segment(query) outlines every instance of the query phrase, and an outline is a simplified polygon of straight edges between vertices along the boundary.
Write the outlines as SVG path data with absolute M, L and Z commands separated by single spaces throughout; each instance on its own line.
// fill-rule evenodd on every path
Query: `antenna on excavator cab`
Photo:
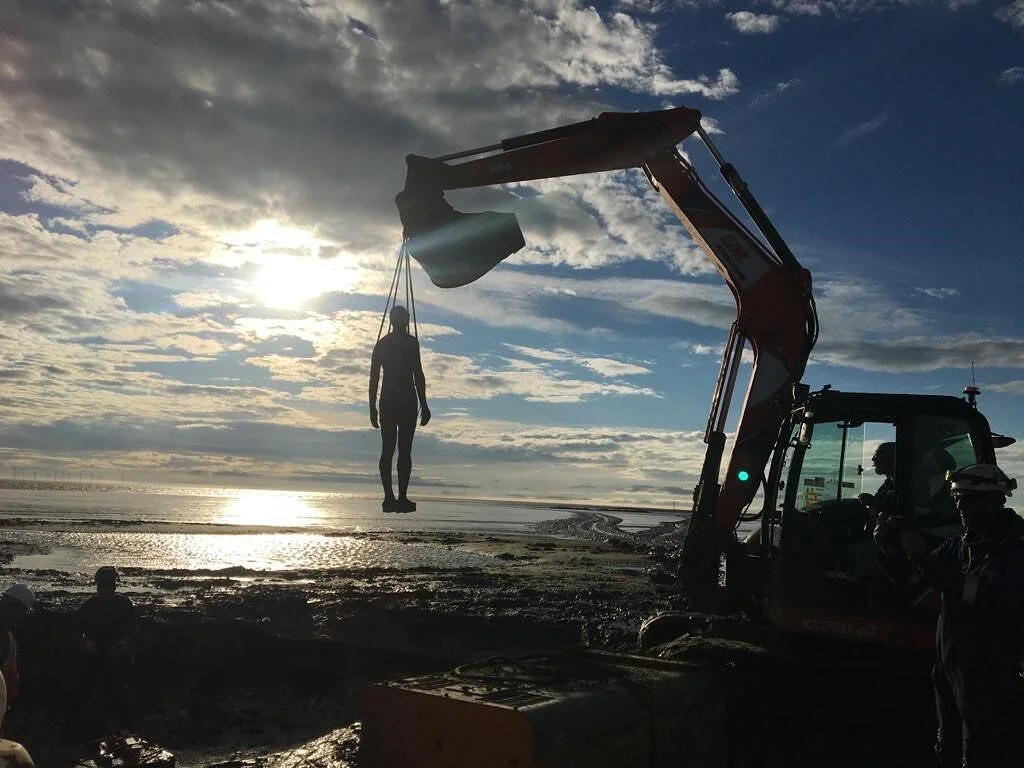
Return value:
M 972 376 L 971 383 L 963 388 L 963 392 L 966 402 L 975 409 L 977 409 L 977 397 L 981 394 L 981 390 L 976 383 L 974 364 L 972 360 L 971 367 Z M 1012 437 L 993 432 L 991 432 L 991 436 L 994 448 L 1001 448 L 1006 447 L 1015 443 L 1017 439 Z
M 965 386 L 963 392 L 969 405 L 977 409 L 977 405 L 976 400 L 977 396 L 981 394 L 981 390 L 976 384 L 974 364 L 972 360 L 971 367 L 971 384 Z

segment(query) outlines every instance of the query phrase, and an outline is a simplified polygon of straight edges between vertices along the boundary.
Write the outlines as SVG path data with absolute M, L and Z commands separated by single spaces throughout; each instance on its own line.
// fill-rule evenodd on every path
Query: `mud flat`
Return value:
M 359 694 L 367 682 L 442 670 L 467 659 L 564 648 L 586 641 L 629 647 L 642 617 L 670 601 L 642 573 L 648 541 L 666 532 L 616 535 L 614 519 L 583 512 L 572 519 L 548 525 L 544 536 L 500 536 L 463 533 L 372 533 L 364 536 L 388 543 L 437 548 L 475 556 L 479 566 L 454 568 L 367 568 L 267 571 L 237 568 L 209 571 L 125 569 L 123 590 L 139 607 L 142 622 L 136 641 L 136 695 L 140 734 L 174 751 L 184 767 L 281 752 L 357 722 Z M 60 744 L 68 686 L 74 674 L 76 639 L 71 616 L 90 588 L 86 577 L 61 570 L 25 570 L 2 568 L 4 581 L 25 580 L 38 589 L 41 606 L 19 629 L 24 697 L 4 726 L 5 735 L 27 744 L 40 765 L 60 765 L 72 747 Z M 21 555 L 0 543 L 0 554 Z
M 643 572 L 648 548 L 672 535 L 668 527 L 631 535 L 617 531 L 614 517 L 582 511 L 569 520 L 545 524 L 535 536 L 501 536 L 464 533 L 367 533 L 390 543 L 442 548 L 481 556 L 481 565 L 457 568 L 177 571 L 126 569 L 124 590 L 137 602 L 143 620 L 135 644 L 138 665 L 135 685 L 139 733 L 178 754 L 178 766 L 207 766 L 247 760 L 268 768 L 357 766 L 361 692 L 368 683 L 450 670 L 456 664 L 493 657 L 556 651 L 584 644 L 616 652 L 638 652 L 635 633 L 646 616 L 680 604 L 674 587 L 656 585 Z M 727 707 L 729 752 L 734 766 L 927 766 L 931 721 L 929 685 L 912 661 L 884 672 L 868 656 L 781 643 L 742 617 L 695 622 L 685 637 L 645 651 L 650 654 L 692 661 L 718 670 Z M 88 586 L 81 576 L 59 571 L 21 571 L 6 567 L 4 579 L 28 579 L 40 589 L 42 604 L 20 629 L 24 698 L 5 724 L 5 735 L 28 745 L 40 766 L 64 766 L 75 745 L 60 743 L 76 642 L 70 618 Z M 85 738 L 88 722 L 73 735 Z

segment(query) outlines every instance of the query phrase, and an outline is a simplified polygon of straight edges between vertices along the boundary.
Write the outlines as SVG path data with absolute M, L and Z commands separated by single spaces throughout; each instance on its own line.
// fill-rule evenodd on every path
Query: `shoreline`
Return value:
M 0 478 L 0 490 L 42 491 L 148 493 L 154 489 L 171 490 L 198 489 L 212 491 L 258 491 L 287 493 L 332 494 L 375 500 L 378 496 L 372 492 L 359 493 L 329 488 L 238 487 L 209 485 L 144 484 L 109 481 L 30 480 Z M 472 497 L 436 496 L 421 494 L 418 499 L 424 502 L 459 503 L 474 503 L 544 509 L 607 512 L 674 514 L 689 515 L 690 508 L 665 507 L 616 503 L 575 502 L 552 499 L 548 500 Z

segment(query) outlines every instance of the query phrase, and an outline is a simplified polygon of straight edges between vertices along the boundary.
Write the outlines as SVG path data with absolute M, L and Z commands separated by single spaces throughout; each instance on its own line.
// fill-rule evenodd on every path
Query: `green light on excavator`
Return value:
M 740 469 L 737 473 L 737 477 L 739 481 L 744 483 L 750 480 L 750 474 L 748 471 Z

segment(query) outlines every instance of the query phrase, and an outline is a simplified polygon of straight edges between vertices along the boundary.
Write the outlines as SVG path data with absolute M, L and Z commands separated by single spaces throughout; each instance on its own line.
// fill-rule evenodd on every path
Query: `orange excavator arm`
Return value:
M 439 286 L 452 287 L 473 281 L 525 243 L 513 215 L 493 213 L 463 214 L 452 210 L 444 200 L 442 191 L 637 167 L 641 168 L 726 281 L 738 305 L 715 390 L 705 436 L 708 447 L 683 548 L 683 578 L 691 587 L 715 585 L 720 557 L 758 489 L 780 430 L 793 402 L 793 387 L 801 378 L 817 336 L 817 319 L 809 273 L 800 265 L 733 167 L 725 162 L 700 124 L 701 112 L 682 107 L 643 113 L 604 113 L 592 120 L 507 139 L 495 144 L 433 158 L 410 155 L 405 189 L 396 197 L 409 251 Z M 682 140 L 697 132 L 717 161 L 722 174 L 762 234 L 763 241 L 732 215 L 704 184 L 676 147 Z M 726 422 L 744 348 L 748 341 L 753 351 L 753 367 L 725 478 L 718 483 L 726 438 Z

